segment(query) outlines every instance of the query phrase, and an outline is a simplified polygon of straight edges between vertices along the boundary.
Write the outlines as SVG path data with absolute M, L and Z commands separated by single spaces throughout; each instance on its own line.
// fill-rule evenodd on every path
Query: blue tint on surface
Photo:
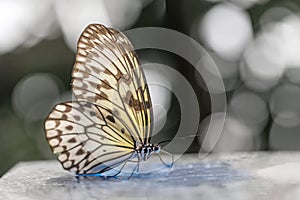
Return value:
M 82 182 L 88 181 L 86 182 L 94 181 L 98 182 L 97 185 L 103 183 L 105 184 L 109 182 L 121 182 L 126 181 L 135 182 L 136 184 L 143 183 L 143 185 L 148 183 L 152 185 L 151 187 L 160 186 L 162 185 L 173 186 L 179 185 L 184 186 L 195 186 L 207 183 L 220 183 L 220 184 L 246 179 L 251 177 L 248 173 L 238 170 L 234 168 L 228 163 L 193 163 L 189 164 L 181 165 L 176 163 L 171 170 L 167 168 L 146 173 L 135 173 L 131 176 L 131 171 L 122 172 L 119 176 L 109 176 L 102 174 L 95 174 L 84 176 L 79 176 L 79 182 L 84 181 Z M 154 168 L 159 166 L 153 165 L 152 167 Z M 131 178 L 128 180 L 129 176 Z

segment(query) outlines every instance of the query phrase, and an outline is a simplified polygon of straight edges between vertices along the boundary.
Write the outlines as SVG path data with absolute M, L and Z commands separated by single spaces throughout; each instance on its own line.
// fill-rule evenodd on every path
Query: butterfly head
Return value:
M 161 149 L 161 148 L 158 144 L 154 144 L 153 147 L 153 152 L 155 153 L 159 153 Z

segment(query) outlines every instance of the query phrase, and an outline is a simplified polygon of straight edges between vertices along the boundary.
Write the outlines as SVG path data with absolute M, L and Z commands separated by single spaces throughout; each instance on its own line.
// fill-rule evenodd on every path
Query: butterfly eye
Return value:
M 154 148 L 154 152 L 159 153 L 160 149 L 160 147 L 159 146 L 155 146 Z

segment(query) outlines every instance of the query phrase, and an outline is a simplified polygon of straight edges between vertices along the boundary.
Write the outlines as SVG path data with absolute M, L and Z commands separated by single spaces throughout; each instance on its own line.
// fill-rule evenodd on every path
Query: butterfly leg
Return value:
M 126 164 L 127 164 L 128 160 L 127 161 L 126 160 L 120 169 L 116 174 L 112 175 L 112 177 L 115 177 L 121 173 Z
M 136 165 L 132 171 L 130 177 L 129 175 L 128 180 L 132 177 L 135 171 L 137 171 L 138 173 L 139 169 L 140 161 L 138 160 Z
M 80 183 L 80 177 L 79 176 L 75 176 L 77 183 Z
M 137 171 L 136 169 L 137 173 L 139 173 L 140 167 L 140 161 L 138 161 L 137 164 Z
M 163 160 L 160 153 L 158 155 L 160 160 L 166 167 L 171 168 L 173 167 L 174 161 L 174 155 L 166 151 L 161 150 L 162 152 L 172 157 L 172 161 L 171 164 L 168 164 L 165 162 Z

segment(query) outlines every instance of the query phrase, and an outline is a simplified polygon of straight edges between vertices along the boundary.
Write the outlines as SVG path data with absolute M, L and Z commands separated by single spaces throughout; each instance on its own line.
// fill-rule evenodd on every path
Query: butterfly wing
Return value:
M 90 24 L 84 31 L 80 37 L 78 44 L 77 56 L 72 75 L 72 86 L 75 97 L 80 101 L 87 101 L 104 107 L 110 110 L 113 115 L 118 116 L 122 119 L 129 132 L 124 134 L 129 138 L 133 138 L 137 143 L 144 144 L 149 143 L 152 129 L 152 106 L 148 87 L 146 83 L 145 77 L 135 52 L 132 45 L 125 35 L 113 29 L 97 24 Z M 111 126 L 116 126 L 112 122 Z
M 79 39 L 75 65 L 72 74 L 72 88 L 75 96 L 78 101 L 59 104 L 52 110 L 45 122 L 45 129 L 47 140 L 51 147 L 53 152 L 59 154 L 58 159 L 62 164 L 65 169 L 74 171 L 78 174 L 88 174 L 101 173 L 116 167 L 133 158 L 135 154 L 136 143 L 145 144 L 149 142 L 152 129 L 151 121 L 152 117 L 152 106 L 149 92 L 144 75 L 132 46 L 126 36 L 113 29 L 107 28 L 102 25 L 92 24 L 86 28 Z
M 49 144 L 53 152 L 59 154 L 58 159 L 64 168 L 71 171 L 74 171 L 78 174 L 91 174 L 104 172 L 118 166 L 127 160 L 132 158 L 134 154 L 133 144 L 133 140 L 129 140 L 121 133 L 119 133 L 118 126 L 122 127 L 122 121 L 118 116 L 114 117 L 114 122 L 115 126 L 111 126 L 109 119 L 112 115 L 110 111 L 100 106 L 96 106 L 87 102 L 68 102 L 56 105 L 46 120 L 45 125 L 46 136 Z M 128 131 L 125 126 L 125 131 Z

